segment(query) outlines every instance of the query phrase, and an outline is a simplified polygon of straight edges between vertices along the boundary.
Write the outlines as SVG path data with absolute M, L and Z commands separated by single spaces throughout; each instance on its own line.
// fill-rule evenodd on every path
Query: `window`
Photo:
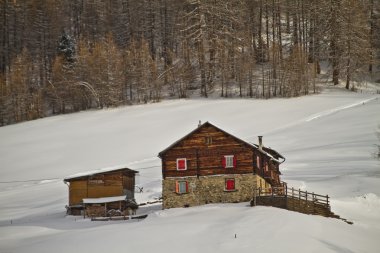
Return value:
M 222 157 L 222 164 L 224 168 L 235 168 L 236 166 L 236 157 L 233 155 L 227 155 Z
M 178 158 L 176 162 L 177 168 L 177 170 L 187 170 L 187 162 L 186 158 Z
M 212 137 L 208 136 L 206 137 L 205 138 L 205 144 L 207 145 L 211 145 L 212 143 Z
M 188 192 L 188 182 L 186 181 L 176 181 L 176 193 L 183 194 Z
M 89 177 L 88 182 L 89 185 L 103 185 L 105 183 L 104 176 L 105 175 L 97 175 Z
M 234 191 L 235 189 L 235 179 L 226 179 L 225 182 L 225 190 L 228 191 Z
M 261 157 L 257 156 L 257 168 L 260 168 L 260 158 Z
M 96 180 L 90 179 L 88 182 L 88 184 L 93 185 L 103 185 L 104 183 L 104 181 L 100 179 Z

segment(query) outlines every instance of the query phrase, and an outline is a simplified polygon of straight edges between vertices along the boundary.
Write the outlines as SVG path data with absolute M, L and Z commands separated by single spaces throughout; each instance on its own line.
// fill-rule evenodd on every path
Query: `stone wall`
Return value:
M 259 196 L 261 197 L 256 197 L 256 205 L 269 206 L 277 207 L 280 208 L 287 209 L 287 200 L 285 197 L 269 196 Z M 254 201 L 251 201 L 251 206 L 254 206 Z
M 250 201 L 253 196 L 253 189 L 258 186 L 258 182 L 263 179 L 256 175 L 250 174 L 233 174 L 231 175 L 221 175 L 197 177 L 175 178 L 167 178 L 163 180 L 163 208 L 165 209 L 169 208 L 182 207 L 196 206 L 211 203 L 233 203 Z M 180 194 L 176 193 L 176 181 L 188 181 L 188 193 Z M 235 191 L 225 191 L 225 179 L 235 178 Z

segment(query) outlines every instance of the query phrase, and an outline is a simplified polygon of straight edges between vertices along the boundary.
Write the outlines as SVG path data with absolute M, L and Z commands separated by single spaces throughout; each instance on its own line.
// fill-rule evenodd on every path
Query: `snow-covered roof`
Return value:
M 259 146 L 255 144 L 248 142 L 233 135 L 227 132 L 211 123 L 207 121 L 180 139 L 175 142 L 164 150 L 160 152 L 158 156 L 161 158 L 167 151 L 175 146 L 186 138 L 190 136 L 196 132 L 203 127 L 207 126 L 211 126 L 224 133 L 230 136 L 239 142 L 243 143 L 262 153 L 267 156 L 271 159 L 279 163 L 283 163 L 282 162 L 278 160 L 278 158 L 282 158 L 285 162 L 285 158 L 280 154 L 276 151 L 272 149 L 267 147 L 263 147 L 262 149 L 259 149 Z
M 196 128 L 192 131 L 181 138 L 172 144 L 164 150 L 159 153 L 158 157 L 160 157 L 160 158 L 169 150 L 174 147 L 179 143 L 193 134 L 198 131 L 202 128 L 206 126 L 211 126 L 218 130 L 219 131 L 224 133 L 229 136 L 230 136 L 239 142 L 243 143 L 254 148 L 257 148 L 252 145 L 252 144 L 241 139 L 227 132 L 211 123 L 207 121 L 207 122 L 204 123 Z
M 255 144 L 251 144 L 256 147 L 258 151 L 269 157 L 272 160 L 278 163 L 283 163 L 285 160 L 285 158 L 280 154 L 276 151 L 270 148 L 266 147 L 262 147 L 262 149 L 259 148 L 259 145 Z M 277 158 L 281 158 L 284 160 L 282 161 L 281 161 Z
M 124 195 L 122 196 L 107 197 L 97 198 L 84 198 L 83 201 L 84 204 L 94 204 L 107 203 L 119 201 L 123 201 L 126 200 L 126 196 Z
M 129 172 L 136 173 L 138 173 L 139 172 L 134 170 L 124 167 L 126 166 L 120 166 L 121 165 L 117 166 L 109 167 L 106 168 L 95 170 L 78 173 L 68 176 L 64 178 L 64 181 L 69 181 L 73 179 L 84 177 L 92 176 L 97 174 L 101 174 L 103 173 L 116 171 L 121 170 L 125 170 Z

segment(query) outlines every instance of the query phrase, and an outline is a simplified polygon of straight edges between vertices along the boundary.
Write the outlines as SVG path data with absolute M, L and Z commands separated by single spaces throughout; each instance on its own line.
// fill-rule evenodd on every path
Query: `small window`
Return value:
M 188 192 L 188 182 L 186 181 L 176 181 L 176 193 L 183 194 Z
M 260 158 L 261 157 L 257 156 L 257 168 L 260 168 Z
M 206 145 L 211 145 L 212 143 L 212 137 L 208 136 L 206 138 L 205 136 L 205 141 Z
M 236 166 L 236 157 L 233 155 L 227 155 L 222 158 L 223 160 L 223 167 L 226 168 L 235 168 Z
M 176 163 L 177 165 L 177 170 L 187 170 L 187 162 L 186 158 L 178 158 Z
M 234 191 L 235 189 L 235 179 L 226 179 L 225 182 L 225 190 L 228 191 Z
M 88 184 L 93 185 L 103 185 L 104 183 L 104 181 L 100 179 L 94 180 L 90 179 L 88 182 Z

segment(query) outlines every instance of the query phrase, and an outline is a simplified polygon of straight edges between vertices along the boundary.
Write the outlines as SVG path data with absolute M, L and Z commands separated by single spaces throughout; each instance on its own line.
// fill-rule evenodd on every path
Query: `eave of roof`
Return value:
M 87 178 L 85 177 L 93 176 L 98 174 L 102 174 L 112 172 L 123 171 L 127 171 L 136 174 L 140 172 L 127 168 L 118 166 L 116 167 L 110 167 L 96 170 L 78 173 L 73 175 L 68 176 L 64 178 L 64 182 L 67 182 L 82 178 Z
M 281 154 L 274 150 L 270 148 L 264 146 L 263 148 L 262 146 L 262 150 L 260 150 L 258 145 L 257 144 L 253 144 L 257 149 L 259 151 L 265 154 L 270 157 L 272 157 L 272 158 L 280 163 L 283 163 L 285 160 L 285 159 Z M 278 161 L 279 158 L 283 159 L 284 161 Z

